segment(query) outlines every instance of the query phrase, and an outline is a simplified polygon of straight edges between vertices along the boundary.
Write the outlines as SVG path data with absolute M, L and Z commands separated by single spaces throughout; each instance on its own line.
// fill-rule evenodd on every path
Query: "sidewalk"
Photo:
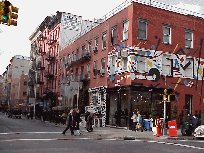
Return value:
M 93 132 L 87 132 L 85 128 L 81 126 L 80 128 L 82 133 L 85 135 L 87 135 L 91 136 L 95 138 L 106 139 L 110 139 L 127 140 L 133 140 L 137 139 L 148 140 L 160 140 L 164 139 L 179 140 L 191 140 L 196 139 L 193 135 L 191 136 L 182 136 L 180 128 L 179 130 L 178 128 L 177 133 L 178 137 L 170 137 L 167 130 L 167 135 L 158 137 L 157 136 L 153 136 L 153 132 L 151 131 L 145 131 L 141 132 L 139 131 L 135 132 L 126 128 L 121 127 L 117 128 L 112 126 L 106 127 L 95 127 L 93 128 Z M 59 124 L 61 125 L 55 125 L 55 123 L 51 123 L 47 121 L 45 121 L 45 124 L 47 124 L 51 126 L 55 126 L 63 128 L 67 127 L 66 126 L 66 125 Z M 39 121 L 41 122 L 40 119 Z

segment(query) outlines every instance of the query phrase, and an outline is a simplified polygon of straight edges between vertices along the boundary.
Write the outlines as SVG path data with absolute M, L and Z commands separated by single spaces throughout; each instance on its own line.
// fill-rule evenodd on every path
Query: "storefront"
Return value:
M 132 123 L 131 119 L 130 119 L 132 115 L 132 112 L 135 111 L 139 110 L 140 111 L 143 118 L 144 119 L 156 118 L 157 117 L 163 118 L 164 111 L 163 108 L 163 96 L 159 93 L 164 89 L 162 88 L 155 88 L 136 86 L 138 87 L 130 86 L 128 87 L 116 87 L 111 89 L 107 89 L 107 101 L 107 118 L 108 120 L 106 124 L 115 126 L 130 127 Z M 171 116 L 171 103 L 167 103 L 167 120 L 170 120 Z

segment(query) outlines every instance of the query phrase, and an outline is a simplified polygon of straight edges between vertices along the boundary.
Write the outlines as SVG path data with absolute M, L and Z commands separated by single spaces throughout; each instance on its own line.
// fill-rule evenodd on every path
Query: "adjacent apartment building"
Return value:
M 172 97 L 169 95 L 175 95 L 175 98 L 167 98 L 167 120 L 171 120 L 173 106 L 176 105 L 178 117 L 190 113 L 194 115 L 199 115 L 204 109 L 204 95 L 202 91 L 203 85 L 204 58 L 203 49 L 203 38 L 204 32 L 202 28 L 204 23 L 202 15 L 191 11 L 180 9 L 153 1 L 126 1 L 122 4 L 95 22 L 98 24 L 93 24 L 84 29 L 84 32 L 70 40 L 65 46 L 61 47 L 59 51 L 58 73 L 58 80 L 56 86 L 57 93 L 65 102 L 63 105 L 80 108 L 82 112 L 86 110 L 93 111 L 97 114 L 100 119 L 103 126 L 116 124 L 116 118 L 119 118 L 119 122 L 120 126 L 131 127 L 131 119 L 132 111 L 136 110 L 140 110 L 144 118 L 157 117 L 164 117 L 163 102 L 164 89 L 167 89 L 167 97 Z

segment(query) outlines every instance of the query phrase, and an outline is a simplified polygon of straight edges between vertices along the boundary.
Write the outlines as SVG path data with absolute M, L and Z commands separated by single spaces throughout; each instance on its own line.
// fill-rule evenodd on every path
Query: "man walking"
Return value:
M 71 135 L 74 135 L 74 122 L 73 109 L 71 109 L 69 115 L 68 113 L 67 122 L 67 126 L 66 128 L 62 133 L 64 136 L 66 132 L 70 127 L 71 133 Z
M 78 130 L 76 131 L 80 134 L 78 135 L 83 135 L 80 131 L 79 127 L 79 123 L 82 121 L 80 117 L 79 109 L 76 109 L 75 117 L 75 121 L 76 125 L 75 123 L 76 127 L 75 125 L 75 130 Z

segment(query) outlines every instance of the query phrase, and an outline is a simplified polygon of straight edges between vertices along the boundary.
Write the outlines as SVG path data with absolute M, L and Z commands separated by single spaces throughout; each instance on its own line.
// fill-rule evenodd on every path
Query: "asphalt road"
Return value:
M 199 153 L 204 152 L 201 147 L 204 146 L 204 140 L 191 140 L 187 141 L 173 140 L 149 141 L 137 140 L 131 140 L 129 141 L 110 139 L 99 140 L 95 139 L 100 137 L 90 133 L 86 133 L 82 136 L 71 136 L 69 130 L 66 136 L 63 136 L 61 133 L 64 128 L 56 127 L 52 125 L 48 125 L 35 120 L 20 119 L 8 118 L 4 114 L 0 113 L 0 153 L 25 153 L 32 152 L 39 153 L 43 152 L 55 153 L 53 152 L 62 153 L 68 152 L 77 153 L 110 153 L 114 152 L 123 153 L 135 152 L 140 153 L 148 152 L 153 153 L 168 152 L 179 153 L 186 152 L 184 153 L 192 152 Z

